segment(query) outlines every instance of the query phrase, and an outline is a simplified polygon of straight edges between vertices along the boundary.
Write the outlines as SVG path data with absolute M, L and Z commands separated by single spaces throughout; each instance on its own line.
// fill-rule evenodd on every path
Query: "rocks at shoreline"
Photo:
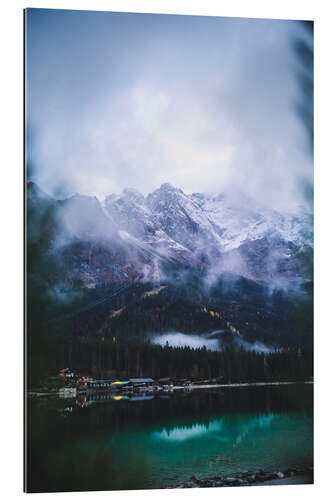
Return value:
M 255 472 L 251 471 L 245 471 L 236 474 L 221 476 L 216 476 L 208 478 L 197 478 L 196 476 L 192 476 L 188 481 L 177 486 L 177 488 L 195 488 L 218 487 L 241 486 L 248 486 L 263 483 L 274 480 L 281 480 L 285 478 L 289 478 L 296 476 L 304 475 L 309 476 L 313 475 L 313 467 L 301 468 L 294 467 L 296 468 L 290 468 L 283 471 L 269 471 L 259 470 Z

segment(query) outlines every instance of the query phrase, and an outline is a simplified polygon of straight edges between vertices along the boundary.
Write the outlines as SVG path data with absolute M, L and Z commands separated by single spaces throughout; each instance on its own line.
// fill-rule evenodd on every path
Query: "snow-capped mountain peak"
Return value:
M 203 267 L 215 273 L 230 272 L 260 281 L 287 280 L 293 279 L 301 274 L 298 264 L 298 257 L 301 252 L 312 251 L 313 244 L 312 229 L 312 216 L 304 211 L 297 215 L 277 212 L 261 205 L 256 201 L 223 194 L 212 196 L 200 193 L 187 194 L 170 184 L 166 183 L 145 197 L 138 190 L 126 188 L 121 194 L 111 194 L 101 203 L 94 197 L 76 195 L 64 200 L 49 199 L 56 208 L 58 221 L 64 230 L 64 236 L 61 240 L 61 246 L 67 241 L 80 240 L 93 244 L 105 244 L 111 248 L 119 244 L 125 253 L 127 247 L 132 248 L 131 265 L 135 268 L 137 262 L 138 270 L 147 263 L 147 251 L 193 267 Z M 34 186 L 29 190 L 35 206 L 39 190 Z M 45 204 L 49 198 L 41 197 L 41 203 Z M 126 258 L 124 253 L 123 258 L 125 267 Z M 109 260 L 107 266 L 113 264 Z
M 104 205 L 114 223 L 134 237 L 158 250 L 162 250 L 171 257 L 181 259 L 193 264 L 208 263 L 224 271 L 230 268 L 237 272 L 241 270 L 248 275 L 258 274 L 258 266 L 247 273 L 243 270 L 249 268 L 248 255 L 252 248 L 256 244 L 256 253 L 261 245 L 263 253 L 260 258 L 273 260 L 283 267 L 282 261 L 291 259 L 298 252 L 312 245 L 312 217 L 305 213 L 299 216 L 273 211 L 252 200 L 244 200 L 224 195 L 211 196 L 200 193 L 188 194 L 166 182 L 145 198 L 136 191 L 126 190 L 119 196 L 112 196 L 107 198 Z M 261 269 L 267 269 L 264 264 Z M 229 267 L 232 259 L 233 265 Z

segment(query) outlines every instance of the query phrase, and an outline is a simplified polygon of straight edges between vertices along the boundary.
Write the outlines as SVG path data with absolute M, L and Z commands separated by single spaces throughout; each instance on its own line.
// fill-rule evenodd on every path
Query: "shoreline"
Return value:
M 161 391 L 153 390 L 148 392 L 153 394 L 163 392 L 171 393 L 174 391 L 181 391 L 179 390 L 191 391 L 197 389 L 206 389 L 229 388 L 251 387 L 274 386 L 290 385 L 303 384 L 314 384 L 314 381 L 288 381 L 280 382 L 264 382 L 242 383 L 220 384 L 196 384 L 185 386 L 173 386 L 171 390 Z M 36 391 L 31 390 L 26 392 L 26 397 L 31 398 L 45 397 L 52 396 L 59 396 L 59 391 L 49 392 L 42 392 Z M 113 392 L 109 389 L 103 389 L 103 392 L 107 392 L 116 394 L 120 393 L 117 391 Z M 101 389 L 90 389 L 90 392 L 95 393 L 102 392 Z M 78 391 L 78 395 L 83 395 L 87 391 Z
M 174 386 L 172 390 L 178 390 L 187 389 L 189 390 L 196 389 L 223 388 L 242 387 L 271 386 L 278 385 L 278 386 L 283 385 L 306 384 L 313 384 L 315 381 L 288 381 L 282 382 L 276 381 L 278 382 L 264 382 L 242 383 L 220 384 L 209 384 L 203 385 L 195 384 L 187 386 Z
M 265 471 L 261 469 L 257 471 L 245 471 L 238 473 L 202 478 L 197 478 L 196 476 L 192 476 L 188 481 L 178 484 L 175 488 L 198 488 L 248 486 L 282 485 L 303 484 L 313 484 L 313 467 L 307 467 L 301 468 L 297 467 L 293 467 L 282 471 Z

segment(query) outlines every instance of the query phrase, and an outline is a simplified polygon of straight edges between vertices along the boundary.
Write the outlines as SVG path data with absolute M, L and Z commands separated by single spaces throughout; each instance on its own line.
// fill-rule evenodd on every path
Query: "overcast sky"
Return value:
M 146 194 L 168 181 L 188 193 L 197 192 L 218 193 L 228 191 L 240 197 L 244 190 L 274 208 L 291 209 L 302 202 L 301 180 L 312 182 L 312 159 L 308 152 L 307 135 L 296 109 L 302 95 L 296 76 L 300 68 L 293 46 L 295 39 L 305 36 L 302 24 L 295 21 L 259 20 L 160 15 L 126 14 L 99 12 L 27 9 L 27 146 L 28 176 L 49 193 L 59 197 L 79 193 L 97 196 L 101 199 L 126 187 L 133 187 Z

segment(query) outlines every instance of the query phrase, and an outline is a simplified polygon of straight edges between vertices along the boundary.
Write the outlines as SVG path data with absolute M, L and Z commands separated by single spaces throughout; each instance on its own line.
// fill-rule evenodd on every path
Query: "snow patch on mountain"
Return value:
M 180 189 L 175 188 L 169 184 L 163 184 L 160 188 L 149 194 L 146 198 L 135 190 L 125 190 L 120 196 L 110 195 L 104 202 L 104 206 L 114 223 L 131 234 L 156 247 L 160 246 L 171 251 L 178 249 L 191 252 L 194 256 L 202 253 L 212 253 L 218 255 L 237 249 L 246 242 L 256 241 L 265 238 L 277 238 L 294 244 L 298 247 L 305 245 L 312 245 L 311 230 L 311 216 L 306 214 L 299 216 L 269 210 L 253 200 L 241 200 L 223 196 L 209 196 L 199 193 L 187 195 Z
M 78 260 L 77 268 L 84 269 L 84 276 L 91 276 L 94 283 L 103 283 L 104 275 L 111 281 L 113 275 L 122 281 L 123 271 L 127 274 L 126 263 L 130 262 L 133 269 L 132 276 L 147 276 L 146 265 L 152 261 L 152 257 L 158 256 L 196 268 L 206 269 L 208 282 L 212 283 L 219 274 L 227 272 L 251 279 L 282 283 L 302 279 L 297 257 L 303 252 L 313 248 L 313 232 L 312 215 L 300 209 L 297 215 L 273 211 L 250 198 L 222 195 L 214 196 L 197 193 L 188 194 L 166 183 L 145 197 L 135 189 L 126 189 L 120 194 L 111 194 L 101 203 L 97 198 L 78 195 L 62 200 L 55 200 L 40 193 L 36 185 L 29 186 L 29 206 L 43 207 L 53 204 L 59 228 L 58 235 L 54 248 L 62 248 L 73 242 L 84 241 L 88 245 Z

